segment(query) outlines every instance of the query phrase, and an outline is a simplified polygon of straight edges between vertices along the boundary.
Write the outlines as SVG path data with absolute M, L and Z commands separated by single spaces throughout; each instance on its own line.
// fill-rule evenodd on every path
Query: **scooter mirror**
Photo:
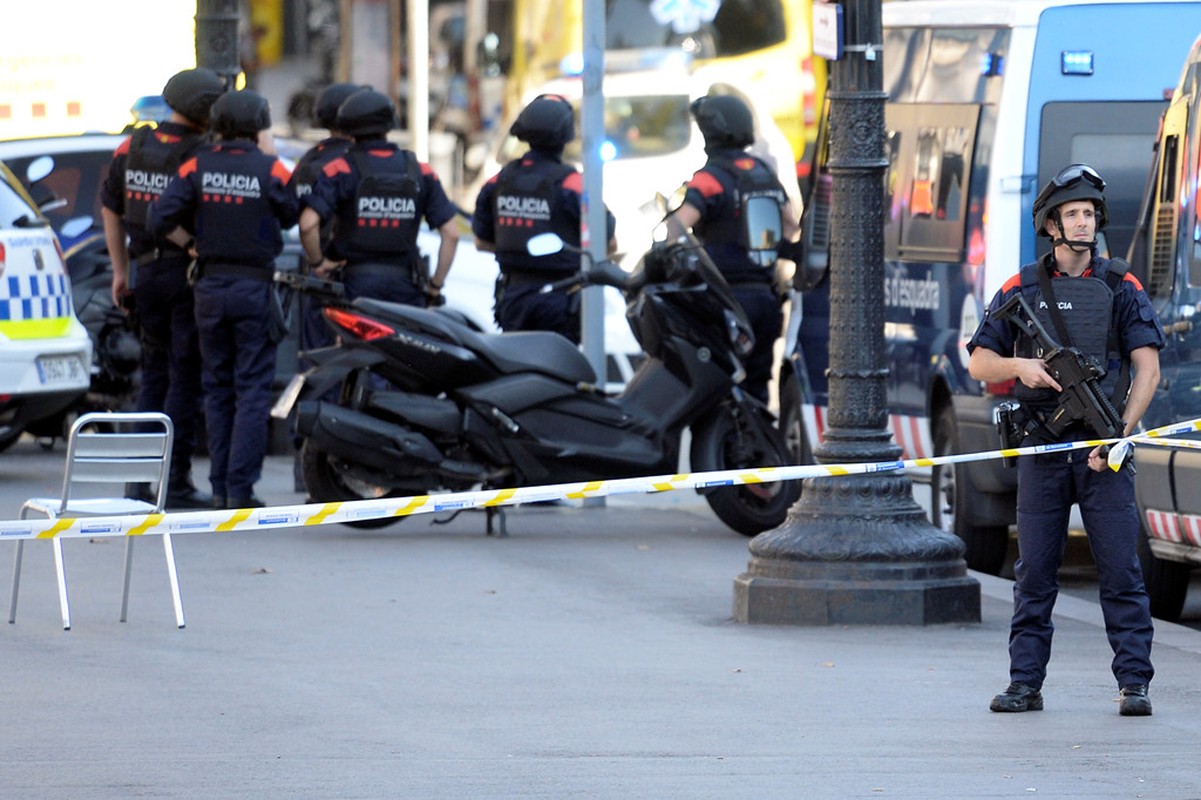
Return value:
M 552 232 L 535 235 L 527 243 L 527 250 L 530 255 L 537 256 L 544 256 L 560 252 L 563 248 L 564 244 L 563 240 L 556 234 Z

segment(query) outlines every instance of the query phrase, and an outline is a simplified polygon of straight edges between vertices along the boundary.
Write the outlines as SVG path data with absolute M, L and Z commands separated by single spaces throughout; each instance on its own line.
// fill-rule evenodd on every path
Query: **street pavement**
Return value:
M 732 622 L 733 581 L 748 563 L 747 540 L 724 527 L 693 492 L 610 498 L 601 506 L 525 506 L 509 512 L 509 538 L 485 537 L 483 513 L 467 512 L 443 525 L 424 515 L 376 531 L 330 526 L 272 532 L 178 535 L 174 538 L 188 627 L 175 628 L 159 538 L 137 540 L 129 622 L 119 623 L 122 539 L 66 540 L 73 630 L 61 631 L 49 544 L 27 545 L 18 622 L 1 626 L 0 798 L 1015 798 L 1201 798 L 1195 752 L 1201 737 L 1201 632 L 1157 622 L 1152 718 L 1119 718 L 1105 634 L 1096 602 L 1061 596 L 1044 712 L 994 715 L 987 702 L 1005 686 L 1011 581 L 981 575 L 982 622 L 931 626 L 750 626 Z M 64 457 L 61 442 L 49 453 L 27 438 L 0 456 L 0 517 L 14 518 L 24 496 L 57 492 Z M 296 503 L 289 458 L 271 456 L 257 492 L 273 505 Z

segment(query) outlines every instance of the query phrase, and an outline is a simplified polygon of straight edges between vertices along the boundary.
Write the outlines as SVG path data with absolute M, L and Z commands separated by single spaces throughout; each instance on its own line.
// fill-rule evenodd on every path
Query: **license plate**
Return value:
M 69 384 L 88 384 L 89 378 L 79 358 L 75 356 L 45 356 L 37 359 L 37 366 L 41 385 L 50 386 Z
M 292 378 L 272 407 L 270 413 L 271 417 L 277 419 L 288 419 L 305 382 L 305 374 L 297 373 Z

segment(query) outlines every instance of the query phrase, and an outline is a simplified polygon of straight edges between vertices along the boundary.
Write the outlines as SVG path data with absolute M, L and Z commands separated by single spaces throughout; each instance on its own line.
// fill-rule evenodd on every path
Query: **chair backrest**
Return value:
M 165 503 L 174 432 L 172 422 L 166 414 L 154 412 L 99 412 L 81 415 L 70 430 L 60 514 L 65 512 L 77 484 L 122 484 L 122 491 L 117 495 L 124 495 L 124 483 L 148 483 L 156 501 L 155 506 L 161 511 Z

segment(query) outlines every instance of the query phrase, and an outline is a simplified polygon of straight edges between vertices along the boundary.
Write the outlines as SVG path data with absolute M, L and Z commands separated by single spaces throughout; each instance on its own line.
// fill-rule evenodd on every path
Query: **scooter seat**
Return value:
M 596 384 L 596 375 L 587 359 L 571 341 L 557 333 L 541 331 L 523 331 L 489 335 L 485 334 L 475 334 L 468 344 L 504 373 L 537 372 L 550 375 L 572 383 Z
M 402 323 L 474 351 L 500 371 L 505 373 L 534 372 L 548 375 L 573 383 L 596 383 L 596 373 L 575 344 L 557 333 L 542 331 L 507 332 L 498 334 L 478 333 L 450 315 L 434 310 L 358 297 L 352 305 L 376 317 Z

